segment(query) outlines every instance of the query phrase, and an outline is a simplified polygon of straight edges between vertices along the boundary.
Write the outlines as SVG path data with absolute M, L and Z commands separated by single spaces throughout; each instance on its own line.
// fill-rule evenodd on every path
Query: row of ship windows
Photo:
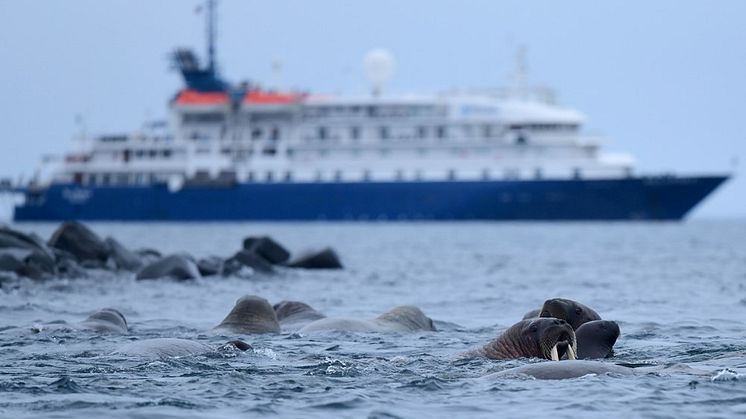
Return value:
M 73 182 L 77 184 L 103 186 L 126 185 L 143 185 L 168 182 L 172 174 L 164 173 L 111 173 L 89 174 L 76 173 L 73 177 Z M 331 172 L 316 171 L 312 180 L 316 182 L 332 181 L 336 182 L 345 181 L 392 181 L 420 181 L 426 178 L 421 170 L 416 170 L 412 173 L 407 173 L 403 170 L 398 170 L 385 176 L 375 175 L 369 170 L 353 173 L 338 170 Z M 478 178 L 482 180 L 492 180 L 501 179 L 508 180 L 531 179 L 544 179 L 543 171 L 537 167 L 530 176 L 517 169 L 505 169 L 500 176 L 492 170 L 486 169 L 482 170 Z M 247 172 L 246 182 L 291 182 L 296 180 L 292 171 L 281 172 L 271 171 L 263 172 Z M 475 175 L 467 176 L 461 175 L 455 170 L 447 170 L 442 177 L 427 176 L 427 180 L 446 180 L 450 181 L 475 179 Z M 236 180 L 236 175 L 232 172 L 221 172 L 217 179 L 224 180 L 229 179 Z M 578 168 L 574 168 L 571 173 L 572 177 L 577 179 L 582 178 L 582 171 Z M 211 179 L 205 172 L 198 172 L 195 177 L 201 179 Z
M 302 138 L 307 141 L 315 141 L 338 140 L 344 138 L 356 141 L 366 137 L 384 140 L 399 139 L 424 139 L 428 138 L 443 139 L 454 137 L 491 139 L 502 136 L 507 132 L 516 132 L 519 138 L 523 132 L 550 131 L 572 131 L 578 127 L 574 125 L 535 124 L 512 125 L 507 127 L 492 124 L 474 125 L 450 126 L 444 125 L 426 126 L 422 125 L 406 129 L 395 129 L 389 126 L 368 127 L 354 126 L 343 128 L 334 128 L 327 126 L 320 126 L 305 130 Z M 245 135 L 252 140 L 263 140 L 278 141 L 281 136 L 281 129 L 275 125 L 270 127 L 254 127 Z M 197 130 L 191 132 L 188 136 L 192 140 L 207 139 L 211 137 Z M 227 126 L 221 126 L 219 137 L 223 139 L 232 138 Z
M 303 108 L 299 114 L 303 120 L 333 117 L 335 118 L 342 117 L 347 118 L 351 117 L 386 118 L 438 117 L 446 116 L 446 109 L 432 106 L 400 106 L 354 105 L 352 106 L 317 106 Z M 244 113 L 237 116 L 239 122 L 282 121 L 292 121 L 294 114 L 286 111 L 276 112 L 258 112 Z M 181 115 L 182 122 L 186 124 L 195 123 L 225 123 L 228 119 L 228 114 L 221 112 L 186 112 Z

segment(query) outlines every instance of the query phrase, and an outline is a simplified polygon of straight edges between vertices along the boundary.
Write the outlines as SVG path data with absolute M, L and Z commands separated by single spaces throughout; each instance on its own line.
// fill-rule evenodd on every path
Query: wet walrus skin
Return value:
M 481 378 L 487 379 L 525 377 L 531 377 L 537 379 L 555 380 L 577 378 L 589 375 L 605 375 L 609 374 L 620 375 L 633 375 L 633 369 L 606 362 L 579 360 L 567 360 L 558 362 L 542 362 L 525 365 L 491 374 Z
M 317 311 L 309 305 L 305 303 L 297 301 L 289 301 L 285 300 L 278 303 L 273 306 L 275 312 L 278 320 L 282 328 L 285 329 L 297 330 L 309 323 L 324 318 L 325 316 Z
M 186 356 L 197 355 L 223 349 L 233 349 L 243 351 L 252 349 L 251 345 L 239 340 L 234 340 L 227 343 L 216 349 L 204 343 L 185 339 L 173 338 L 155 338 L 135 341 L 125 344 L 114 352 L 115 354 L 146 358 L 162 358 Z
M 405 305 L 396 307 L 371 320 L 344 319 L 336 318 L 326 318 L 318 320 L 308 324 L 299 331 L 302 333 L 332 331 L 363 332 L 401 332 L 434 331 L 433 321 L 428 317 L 417 307 Z
M 231 311 L 225 318 L 215 329 L 225 329 L 235 333 L 249 334 L 276 333 L 280 333 L 280 326 L 273 308 L 266 299 L 256 296 L 250 295 L 246 295 L 238 299 Z
M 567 355 L 573 358 L 577 348 L 575 334 L 570 325 L 563 320 L 554 318 L 538 318 L 520 321 L 503 332 L 500 336 L 481 348 L 463 354 L 468 357 L 483 357 L 495 359 L 540 358 L 558 360 Z
M 583 324 L 575 331 L 578 348 L 578 359 L 594 359 L 605 358 L 613 356 L 613 347 L 615 343 L 620 335 L 620 328 L 616 322 L 607 320 L 595 320 Z
M 564 320 L 570 324 L 574 330 L 577 330 L 581 325 L 590 321 L 601 320 L 601 317 L 592 309 L 578 302 L 572 300 L 560 298 L 554 298 L 545 301 L 539 314 L 540 317 L 552 317 Z

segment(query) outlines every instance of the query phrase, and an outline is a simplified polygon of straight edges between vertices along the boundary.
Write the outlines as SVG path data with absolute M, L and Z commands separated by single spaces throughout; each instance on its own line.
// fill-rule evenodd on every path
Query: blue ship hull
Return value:
M 219 186 L 185 187 L 175 192 L 169 191 L 166 185 L 90 187 L 75 185 L 54 185 L 44 190 L 26 191 L 25 203 L 15 208 L 15 221 L 105 220 L 128 221 L 204 221 L 283 220 L 679 220 L 725 180 L 728 176 L 705 176 L 701 177 L 643 177 L 596 180 L 554 180 L 403 182 L 324 183 L 254 183 Z

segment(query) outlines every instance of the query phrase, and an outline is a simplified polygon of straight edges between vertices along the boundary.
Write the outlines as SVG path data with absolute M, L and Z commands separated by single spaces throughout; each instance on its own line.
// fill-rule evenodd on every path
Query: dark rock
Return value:
M 5 254 L 3 266 L 11 266 L 18 262 L 24 264 L 14 269 L 3 269 L 15 272 L 19 275 L 40 279 L 44 277 L 56 276 L 57 272 L 54 253 L 39 237 L 33 234 L 27 234 L 2 226 L 0 229 L 0 250 L 10 252 Z
M 54 266 L 48 265 L 48 261 L 45 256 L 31 249 L 8 248 L 4 248 L 0 250 L 0 271 L 12 272 L 19 276 L 26 277 L 33 279 L 47 279 L 56 274 L 56 270 Z
M 224 262 L 222 274 L 225 276 L 229 276 L 239 271 L 244 266 L 250 268 L 256 272 L 265 273 L 271 273 L 275 271 L 271 263 L 259 255 L 250 251 L 243 249 Z
M 85 226 L 77 222 L 64 222 L 53 234 L 48 243 L 51 247 L 67 251 L 75 256 L 79 262 L 87 262 L 100 263 L 101 267 L 105 265 L 110 253 L 108 245 L 95 233 Z
M 295 268 L 314 269 L 342 269 L 343 267 L 339 258 L 335 251 L 330 248 L 326 248 L 319 251 L 307 253 L 304 255 L 289 263 L 287 266 Z
M 256 254 L 273 264 L 281 264 L 286 262 L 290 257 L 290 253 L 285 248 L 268 236 L 264 236 L 260 237 L 249 237 L 243 240 L 243 248 Z
M 158 251 L 153 249 L 144 248 L 142 249 L 138 249 L 133 252 L 140 258 L 143 265 L 146 265 L 155 262 L 163 257 L 162 253 Z
M 214 255 L 209 257 L 203 258 L 198 261 L 197 265 L 201 275 L 204 276 L 211 276 L 220 274 L 222 272 L 223 264 L 223 259 Z
M 134 252 L 128 249 L 112 237 L 107 237 L 105 241 L 109 248 L 111 257 L 114 261 L 117 268 L 129 271 L 138 271 L 143 265 L 141 258 Z
M 165 278 L 172 278 L 180 280 L 196 279 L 201 278 L 199 270 L 194 262 L 184 255 L 178 254 L 174 254 L 163 258 L 146 266 L 138 272 L 136 279 L 141 280 Z

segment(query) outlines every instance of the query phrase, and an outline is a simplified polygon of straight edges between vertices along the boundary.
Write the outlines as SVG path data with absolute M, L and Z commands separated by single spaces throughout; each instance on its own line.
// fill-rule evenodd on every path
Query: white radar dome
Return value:
M 395 60 L 393 56 L 387 49 L 377 48 L 369 51 L 366 55 L 364 61 L 365 72 L 369 80 L 372 84 L 374 95 L 379 95 L 383 84 L 390 79 L 393 74 L 395 66 Z

